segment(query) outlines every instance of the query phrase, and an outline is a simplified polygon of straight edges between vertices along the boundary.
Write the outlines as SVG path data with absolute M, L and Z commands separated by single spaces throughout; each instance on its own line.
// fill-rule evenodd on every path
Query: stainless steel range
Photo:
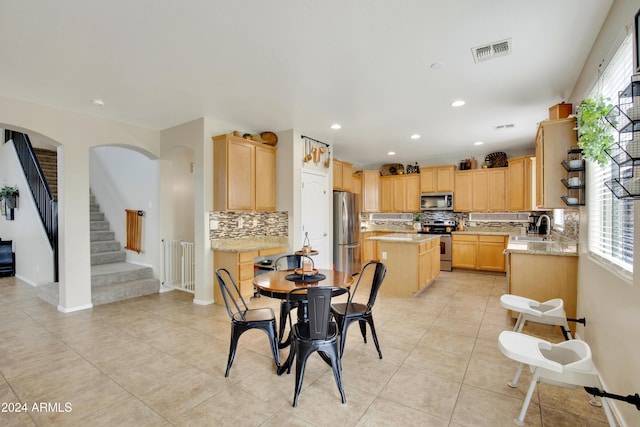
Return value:
M 455 220 L 430 220 L 432 221 L 422 223 L 422 227 L 421 234 L 432 234 L 440 236 L 440 271 L 452 271 L 452 248 L 451 233 L 455 228 L 456 225 Z

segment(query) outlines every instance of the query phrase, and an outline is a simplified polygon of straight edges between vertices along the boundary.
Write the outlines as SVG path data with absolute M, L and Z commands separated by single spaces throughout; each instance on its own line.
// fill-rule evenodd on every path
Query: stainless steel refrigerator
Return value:
M 361 266 L 360 261 L 360 228 L 357 196 L 348 192 L 334 191 L 333 196 L 333 246 L 334 268 L 336 270 L 352 274 L 360 271 Z

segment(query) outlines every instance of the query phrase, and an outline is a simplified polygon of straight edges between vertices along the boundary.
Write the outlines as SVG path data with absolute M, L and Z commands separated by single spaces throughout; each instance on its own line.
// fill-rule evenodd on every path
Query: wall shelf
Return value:
M 640 95 L 640 73 L 631 77 L 631 83 L 623 90 L 619 92 L 618 103 L 606 117 L 607 121 L 611 124 L 618 133 L 617 142 L 606 152 L 617 167 L 617 172 L 612 178 L 604 183 L 618 199 L 640 199 L 640 105 L 633 101 Z
M 580 206 L 585 205 L 585 161 L 582 156 L 582 150 L 578 147 L 572 147 L 567 152 L 567 158 L 560 163 L 567 172 L 567 176 L 561 179 L 561 181 L 567 190 L 567 194 L 560 197 L 567 206 Z

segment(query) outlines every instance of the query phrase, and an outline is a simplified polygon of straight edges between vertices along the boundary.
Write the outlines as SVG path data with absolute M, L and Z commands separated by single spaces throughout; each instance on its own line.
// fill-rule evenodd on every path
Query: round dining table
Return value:
M 353 284 L 354 278 L 350 275 L 346 273 L 338 271 L 325 269 L 319 269 L 317 273 L 326 277 L 318 281 L 308 282 L 302 282 L 291 280 L 291 275 L 295 273 L 294 270 L 278 270 L 264 273 L 254 277 L 252 282 L 259 294 L 278 299 L 286 300 L 289 292 L 294 289 L 304 288 L 314 286 L 332 286 L 348 288 Z M 298 294 L 296 298 L 298 308 L 297 313 L 298 322 L 304 322 L 308 321 L 307 301 Z M 293 351 L 291 351 L 289 356 L 286 361 L 278 370 L 278 375 L 280 375 L 285 371 L 289 371 Z M 290 344 L 290 335 L 284 342 L 280 336 L 279 348 L 283 348 Z M 339 295 L 345 291 L 334 293 L 334 296 Z M 281 323 L 284 317 L 281 315 Z M 281 310 L 285 309 L 281 305 Z

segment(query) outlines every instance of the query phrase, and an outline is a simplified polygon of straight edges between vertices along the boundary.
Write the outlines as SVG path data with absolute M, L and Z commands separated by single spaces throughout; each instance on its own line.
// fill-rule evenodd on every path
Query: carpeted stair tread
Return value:
M 91 254 L 91 264 L 92 266 L 105 264 L 114 263 L 124 262 L 126 259 L 126 253 L 122 251 L 112 251 L 110 252 L 106 252 Z
M 104 286 L 122 282 L 126 282 L 143 279 L 153 278 L 153 270 L 149 267 L 123 262 L 118 263 L 112 263 L 92 266 L 91 271 L 91 281 L 92 287 Z
M 159 293 L 160 285 L 160 280 L 153 278 L 148 278 L 104 286 L 92 287 L 92 304 L 95 306 L 142 296 Z

